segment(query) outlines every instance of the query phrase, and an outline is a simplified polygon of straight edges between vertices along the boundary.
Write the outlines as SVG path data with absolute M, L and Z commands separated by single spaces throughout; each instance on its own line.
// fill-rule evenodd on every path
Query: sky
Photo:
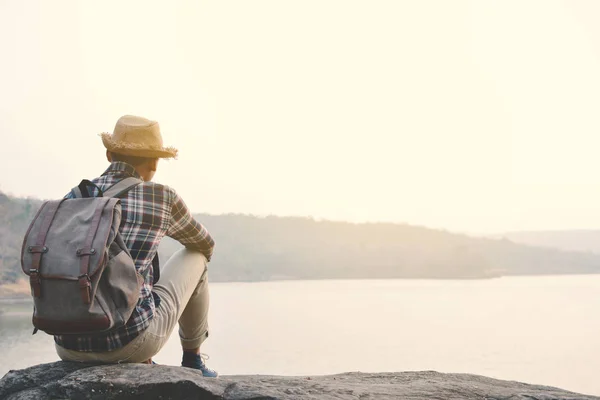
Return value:
M 295 216 L 352 221 L 391 221 L 477 234 L 524 230 L 600 229 L 600 42 L 600 2 L 543 0 L 489 1 L 308 0 L 298 1 L 84 1 L 0 0 L 0 190 L 16 195 L 58 199 L 82 179 L 99 176 L 108 165 L 98 133 L 111 132 L 118 117 L 129 113 L 159 121 L 165 143 L 181 150 L 177 161 L 161 161 L 155 180 L 175 188 L 194 212 Z

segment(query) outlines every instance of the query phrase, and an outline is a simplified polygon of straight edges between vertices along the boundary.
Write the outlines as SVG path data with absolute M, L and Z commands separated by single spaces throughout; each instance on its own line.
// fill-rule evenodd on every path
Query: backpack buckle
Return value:
M 30 284 L 33 296 L 37 298 L 41 297 L 41 280 L 39 272 L 37 269 L 31 269 L 29 270 L 30 276 Z
M 90 278 L 87 274 L 83 274 L 78 277 L 78 281 L 82 300 L 85 304 L 90 304 L 91 302 L 91 282 Z

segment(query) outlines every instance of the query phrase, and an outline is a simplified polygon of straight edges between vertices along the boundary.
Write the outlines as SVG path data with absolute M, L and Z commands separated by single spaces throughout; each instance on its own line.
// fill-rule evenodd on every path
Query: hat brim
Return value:
M 178 154 L 178 150 L 173 147 L 140 146 L 136 144 L 117 142 L 112 139 L 112 135 L 106 132 L 100 134 L 103 144 L 107 150 L 118 154 L 141 157 L 158 158 L 176 158 Z

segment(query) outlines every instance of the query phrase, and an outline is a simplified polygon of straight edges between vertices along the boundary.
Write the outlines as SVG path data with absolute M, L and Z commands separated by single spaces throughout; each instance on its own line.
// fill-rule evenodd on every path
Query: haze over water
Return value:
M 600 395 L 600 381 L 596 378 L 600 367 L 600 320 L 597 316 L 600 308 L 600 276 L 513 277 L 485 280 L 400 280 L 300 281 L 253 283 L 211 283 L 211 334 L 202 350 L 210 355 L 209 365 L 224 374 L 257 374 L 312 375 L 357 371 L 370 372 L 419 370 L 474 373 L 492 377 L 555 386 L 583 393 Z M 8 370 L 56 360 L 51 338 L 42 333 L 32 337 L 29 310 L 0 316 L 0 376 Z M 178 366 L 180 360 L 179 343 L 175 332 L 169 343 L 154 359 L 160 363 Z

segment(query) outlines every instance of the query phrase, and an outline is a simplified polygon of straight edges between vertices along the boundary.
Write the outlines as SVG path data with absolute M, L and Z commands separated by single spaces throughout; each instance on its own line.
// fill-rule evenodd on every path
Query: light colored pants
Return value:
M 156 308 L 154 315 L 147 329 L 129 343 L 121 348 L 110 352 L 81 352 L 66 349 L 56 345 L 57 352 L 61 360 L 83 362 L 118 363 L 137 363 L 146 361 L 156 355 L 165 344 L 177 323 L 179 323 L 179 335 L 183 349 L 194 349 L 199 347 L 208 336 L 208 318 L 209 297 L 207 273 L 207 261 L 205 256 L 198 252 L 182 249 L 174 254 L 162 269 L 159 282 L 154 286 L 154 290 L 161 298 L 160 306 Z

